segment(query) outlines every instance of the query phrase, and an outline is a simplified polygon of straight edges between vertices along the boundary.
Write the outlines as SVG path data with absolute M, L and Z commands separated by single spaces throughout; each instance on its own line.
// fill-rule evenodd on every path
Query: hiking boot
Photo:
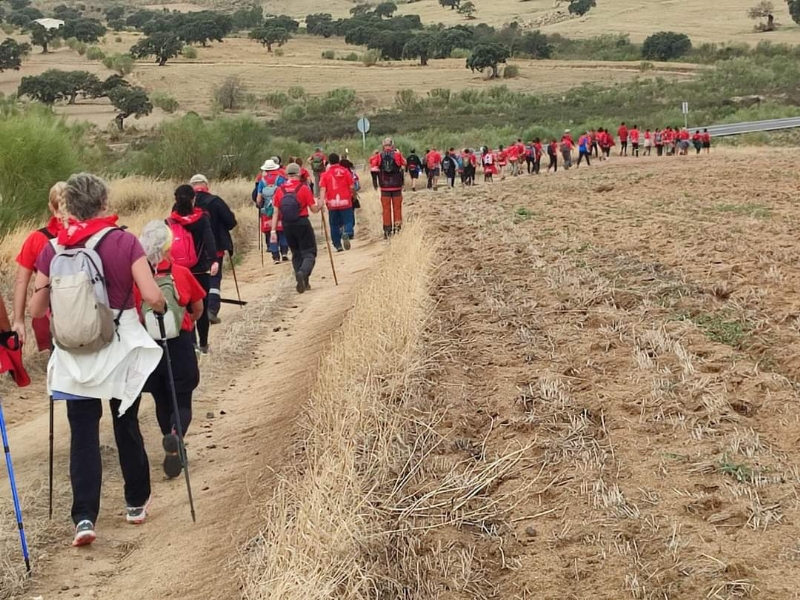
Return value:
M 94 528 L 94 524 L 89 520 L 82 520 L 76 525 L 75 534 L 72 545 L 76 547 L 86 546 L 92 544 L 96 539 L 96 534 Z
M 198 347 L 198 350 L 199 354 L 206 355 L 209 353 L 209 346 L 207 345 L 202 345 Z
M 274 259 L 273 258 L 273 262 L 276 266 L 277 265 L 281 264 L 281 260 L 278 258 Z
M 344 248 L 340 247 L 337 247 L 336 250 L 338 252 L 344 252 Z
M 163 465 L 163 469 L 167 477 L 171 479 L 177 477 L 181 474 L 183 466 L 180 456 L 180 450 L 179 439 L 175 433 L 171 433 L 163 436 L 162 444 L 165 454 Z
M 147 516 L 147 511 L 151 502 L 152 496 L 147 499 L 143 506 L 133 507 L 130 506 L 126 507 L 126 521 L 131 524 L 139 525 L 143 523 Z
M 305 289 L 307 290 L 311 290 L 311 286 L 309 280 L 309 276 L 306 275 L 304 278 L 305 285 Z
M 221 320 L 217 314 L 209 311 L 209 316 L 208 314 L 209 322 L 210 324 L 214 324 L 214 325 L 222 323 L 221 322 Z
M 290 259 L 288 255 L 282 255 L 282 262 L 288 262 Z
M 350 236 L 346 233 L 342 235 L 342 240 L 343 246 L 345 250 L 349 250 L 351 249 L 351 245 Z
M 295 272 L 296 284 L 296 288 L 297 292 L 301 294 L 305 292 L 307 288 L 307 279 L 305 275 L 300 272 Z

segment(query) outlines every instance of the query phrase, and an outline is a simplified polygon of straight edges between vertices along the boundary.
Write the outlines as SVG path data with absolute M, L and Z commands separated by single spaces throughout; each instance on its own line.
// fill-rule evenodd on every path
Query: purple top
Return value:
M 102 260 L 106 279 L 110 307 L 117 310 L 134 308 L 133 279 L 131 271 L 132 266 L 136 261 L 145 256 L 145 252 L 138 239 L 131 233 L 121 230 L 109 232 L 95 249 Z M 50 277 L 50 264 L 55 255 L 55 249 L 49 243 L 41 252 L 36 262 L 36 269 L 46 276 Z

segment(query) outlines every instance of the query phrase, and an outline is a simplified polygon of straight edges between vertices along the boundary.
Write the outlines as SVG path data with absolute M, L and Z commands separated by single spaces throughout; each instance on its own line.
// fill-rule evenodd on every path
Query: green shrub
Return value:
M 107 55 L 103 60 L 103 65 L 108 69 L 115 71 L 122 76 L 126 76 L 132 72 L 135 66 L 135 61 L 131 56 L 124 54 L 116 54 L 114 55 Z
M 106 56 L 105 52 L 96 46 L 92 46 L 87 49 L 86 54 L 87 59 L 92 60 L 97 60 L 102 61 Z
M 376 65 L 380 59 L 381 55 L 380 51 L 374 50 L 370 50 L 361 55 L 361 61 L 364 65 L 368 67 Z
M 2 30 L 5 34 L 9 36 L 15 33 L 16 29 L 13 25 L 7 23 L 4 23 L 0 24 L 0 30 Z
M 197 49 L 189 45 L 185 45 L 182 49 L 181 53 L 184 58 L 191 60 L 197 59 L 198 55 Z
M 291 86 L 287 92 L 289 97 L 295 100 L 299 100 L 304 98 L 307 96 L 306 92 L 304 88 L 300 86 Z
M 350 62 L 358 62 L 360 58 L 358 54 L 354 52 L 351 52 L 342 58 L 342 60 Z
M 265 95 L 263 99 L 266 104 L 271 107 L 277 109 L 281 109 L 286 107 L 292 103 L 292 101 L 286 93 L 280 92 L 272 92 Z
M 22 113 L 0 117 L 0 138 L 3 142 L 0 146 L 0 231 L 6 232 L 22 221 L 42 218 L 46 214 L 48 191 L 53 182 L 67 179 L 69 175 L 80 170 L 82 166 L 75 149 L 81 146 L 81 129 L 65 125 L 63 121 L 41 107 Z
M 88 49 L 88 45 L 86 43 L 82 42 L 77 42 L 73 48 L 72 49 L 74 50 L 81 56 L 85 55 Z
M 335 52 L 332 50 L 326 50 L 322 52 L 321 57 L 324 59 L 329 60 L 333 60 L 335 57 Z
M 214 89 L 213 96 L 215 103 L 224 110 L 236 110 L 242 107 L 244 103 L 245 95 L 246 91 L 240 78 L 233 76 L 225 79 L 222 84 Z
M 278 57 L 282 57 L 285 55 L 285 51 L 281 48 L 278 48 L 274 50 L 274 56 Z
M 654 65 L 652 62 L 646 61 L 641 61 L 639 65 L 639 71 L 641 72 L 645 72 L 650 71 L 654 69 Z
M 648 60 L 669 61 L 685 55 L 691 51 L 692 46 L 690 38 L 684 34 L 673 32 L 659 32 L 646 38 L 642 46 L 642 57 Z
M 464 59 L 468 58 L 471 54 L 471 50 L 466 49 L 462 48 L 454 48 L 450 53 L 450 58 L 460 59 Z
M 120 43 L 122 42 L 122 38 L 120 36 L 116 36 L 114 39 L 115 43 Z
M 281 113 L 281 119 L 288 121 L 298 121 L 304 119 L 306 116 L 306 111 L 303 105 L 295 104 L 284 107 Z
M 51 50 L 56 50 L 61 48 L 63 44 L 63 40 L 60 38 L 56 37 L 48 44 L 48 48 Z
M 503 71 L 503 77 L 507 79 L 514 78 L 518 77 L 520 73 L 519 67 L 515 65 L 507 65 Z
M 400 110 L 413 110 L 418 106 L 419 102 L 416 92 L 412 89 L 402 89 L 395 92 L 394 105 Z
M 168 113 L 172 114 L 178 109 L 179 105 L 178 101 L 167 93 L 162 91 L 157 91 L 150 94 L 150 99 L 153 105 Z

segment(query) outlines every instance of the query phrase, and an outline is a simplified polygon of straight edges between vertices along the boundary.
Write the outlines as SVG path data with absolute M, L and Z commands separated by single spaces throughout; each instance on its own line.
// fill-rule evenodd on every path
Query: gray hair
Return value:
M 149 222 L 145 225 L 139 238 L 145 252 L 148 261 L 154 268 L 168 256 L 172 243 L 172 233 L 170 229 L 163 220 L 154 220 Z
M 107 208 L 108 200 L 108 191 L 105 182 L 97 176 L 87 173 L 74 174 L 68 179 L 64 193 L 64 203 L 68 214 L 80 222 L 96 217 Z

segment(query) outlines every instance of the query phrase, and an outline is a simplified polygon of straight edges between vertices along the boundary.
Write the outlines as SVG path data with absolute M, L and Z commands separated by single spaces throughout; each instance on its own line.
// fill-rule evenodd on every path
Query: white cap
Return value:
M 206 184 L 207 185 L 208 184 L 208 180 L 205 175 L 199 174 L 195 174 L 190 180 L 190 185 Z

